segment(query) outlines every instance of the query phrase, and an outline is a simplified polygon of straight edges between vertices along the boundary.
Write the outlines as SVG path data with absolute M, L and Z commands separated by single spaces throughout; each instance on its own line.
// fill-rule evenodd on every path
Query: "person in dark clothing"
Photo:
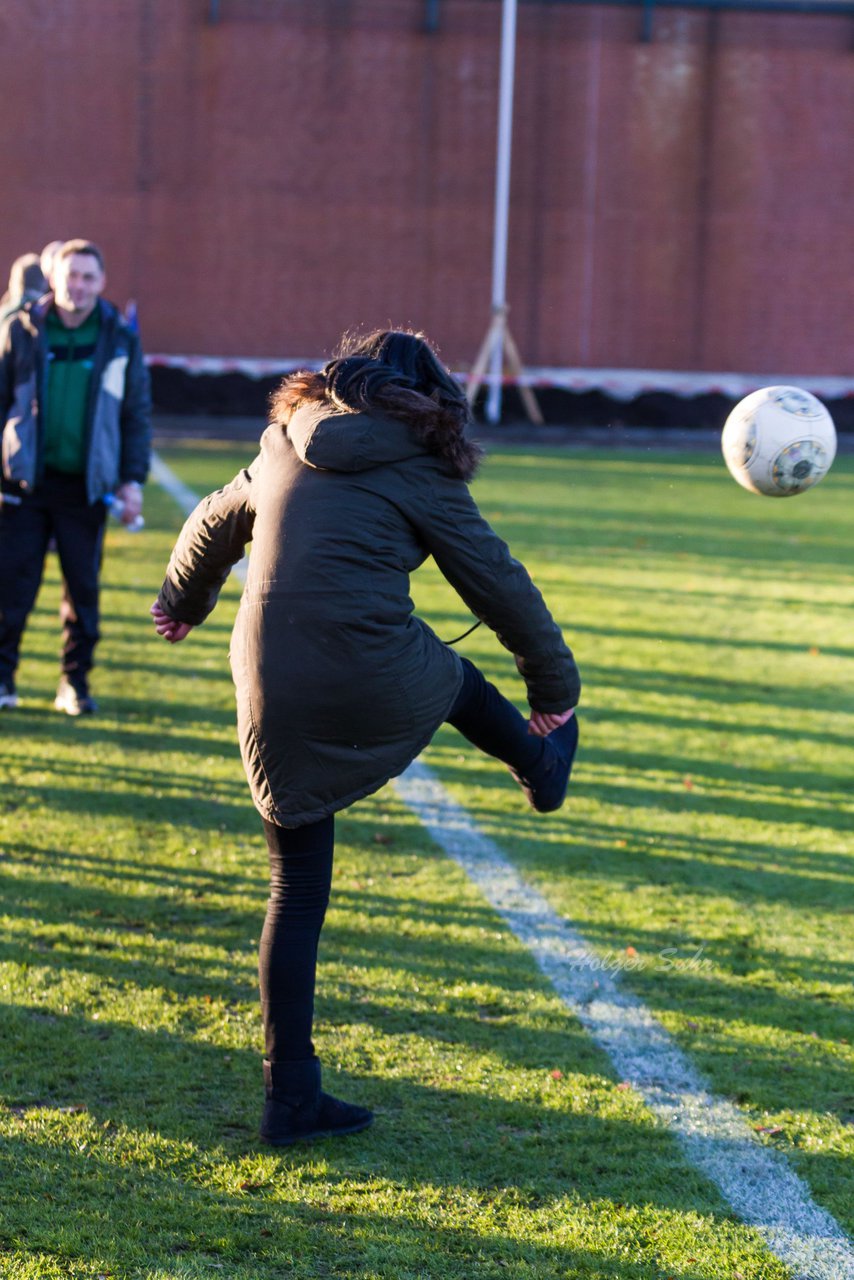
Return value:
M 242 754 L 255 805 L 261 814 L 270 857 L 271 891 L 260 947 L 259 968 L 265 1039 L 265 1100 L 260 1137 L 277 1146 L 322 1134 L 354 1132 L 370 1123 L 371 1112 L 324 1094 L 312 1034 L 317 948 L 331 887 L 335 814 L 402 772 L 447 720 L 481 749 L 507 763 L 535 809 L 548 813 L 564 801 L 578 736 L 574 713 L 581 686 L 574 658 L 527 572 L 481 516 L 468 489 L 480 452 L 464 435 L 471 415 L 461 389 L 420 335 L 386 330 L 354 343 L 319 373 L 294 374 L 282 383 L 257 459 L 230 484 L 201 502 L 182 529 L 152 613 L 158 633 L 175 644 L 206 619 L 231 568 L 252 541 L 248 575 L 231 646 Z M 468 605 L 514 655 L 532 707 L 529 720 L 413 613 L 408 576 L 430 555 Z
M 33 253 L 27 253 L 17 258 L 13 264 L 10 273 L 8 288 L 0 300 L 0 325 L 29 303 L 35 301 L 47 291 L 48 284 L 41 270 L 39 256 Z
M 49 542 L 54 537 L 66 588 L 62 611 L 63 630 L 62 673 L 54 706 L 70 715 L 90 714 L 96 710 L 89 688 L 89 675 L 99 634 L 99 578 L 107 499 L 114 494 L 122 503 L 122 520 L 130 525 L 139 517 L 150 457 L 150 384 L 137 337 L 127 328 L 115 308 L 101 298 L 106 279 L 101 251 L 88 240 L 66 241 L 55 258 L 52 271 L 54 291 L 12 317 L 0 335 L 0 420 L 2 428 L 2 505 L 0 509 L 0 708 L 14 708 L 19 701 L 14 682 L 23 632 L 37 595 Z

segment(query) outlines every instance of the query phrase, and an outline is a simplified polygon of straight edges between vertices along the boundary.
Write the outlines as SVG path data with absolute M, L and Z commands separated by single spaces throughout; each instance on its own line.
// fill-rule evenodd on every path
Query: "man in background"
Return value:
M 0 510 L 0 708 L 14 708 L 18 702 L 15 680 L 22 634 L 38 593 L 48 543 L 54 537 L 67 590 L 62 609 L 63 645 L 56 708 L 74 716 L 96 711 L 88 682 L 99 633 L 99 573 L 108 499 L 113 495 L 122 502 L 122 520 L 130 525 L 141 513 L 142 491 L 150 460 L 150 389 L 138 338 L 102 295 L 106 281 L 103 256 L 97 246 L 86 240 L 70 240 L 58 252 L 50 268 L 54 292 L 13 317 L 0 335 L 0 421 L 3 425 L 2 506 Z

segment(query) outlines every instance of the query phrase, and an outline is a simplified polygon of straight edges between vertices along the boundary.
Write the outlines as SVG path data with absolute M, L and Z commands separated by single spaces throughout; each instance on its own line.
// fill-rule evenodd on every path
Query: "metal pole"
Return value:
M 433 33 L 438 32 L 440 23 L 440 15 L 439 10 L 440 4 L 440 0 L 425 0 L 425 5 L 423 26 L 423 30 L 427 33 Z
M 504 359 L 504 337 L 506 317 L 506 285 L 514 83 L 517 0 L 503 0 L 496 175 L 492 287 L 492 313 L 495 337 L 491 354 L 486 414 L 488 421 L 494 424 L 500 421 Z

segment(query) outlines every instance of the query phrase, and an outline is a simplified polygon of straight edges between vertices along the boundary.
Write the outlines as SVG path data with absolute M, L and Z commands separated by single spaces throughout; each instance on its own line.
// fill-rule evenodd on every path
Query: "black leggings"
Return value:
M 100 501 L 89 505 L 84 478 L 47 471 L 35 494 L 23 494 L 19 503 L 0 504 L 0 682 L 13 687 L 25 625 L 36 601 L 50 539 L 55 538 L 65 585 L 60 612 L 63 630 L 62 670 L 73 683 L 82 687 L 93 664 L 93 654 L 99 638 L 99 581 L 107 507 Z
M 263 820 L 270 860 L 271 888 L 259 950 L 259 973 L 266 1056 L 270 1062 L 299 1061 L 313 1057 L 312 1032 L 316 965 L 319 938 L 329 900 L 333 864 L 334 818 L 330 816 L 315 823 L 289 830 Z M 447 720 L 482 751 L 505 762 L 523 774 L 539 762 L 545 749 L 542 739 L 528 734 L 526 721 L 470 661 L 462 659 L 464 674 L 462 687 Z

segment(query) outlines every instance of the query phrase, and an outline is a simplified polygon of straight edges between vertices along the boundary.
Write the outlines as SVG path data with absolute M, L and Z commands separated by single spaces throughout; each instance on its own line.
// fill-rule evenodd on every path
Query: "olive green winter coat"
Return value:
M 481 516 L 465 482 L 450 475 L 446 464 L 413 438 L 407 425 L 396 418 L 341 412 L 328 406 L 308 405 L 297 410 L 288 426 L 273 425 L 263 434 L 259 456 L 225 488 L 203 500 L 186 522 L 171 558 L 158 603 L 174 619 L 198 625 L 210 614 L 228 572 L 252 540 L 248 574 L 231 646 L 241 749 L 256 808 L 270 821 L 289 828 L 315 821 L 374 791 L 407 768 L 451 710 L 463 679 L 460 659 L 413 612 L 408 576 L 430 555 L 473 612 L 484 621 L 515 656 L 533 708 L 557 713 L 577 704 L 580 686 L 575 663 L 530 576 Z

